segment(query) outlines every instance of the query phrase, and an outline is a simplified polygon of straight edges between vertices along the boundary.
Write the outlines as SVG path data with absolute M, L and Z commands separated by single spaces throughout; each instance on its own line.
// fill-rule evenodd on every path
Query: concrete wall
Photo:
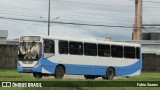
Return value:
M 143 55 L 142 68 L 143 71 L 160 71 L 160 55 L 153 54 L 145 53 L 147 54 L 144 53 Z
M 18 46 L 16 45 L 0 45 L 0 69 L 15 69 L 16 67 L 17 54 L 18 50 Z

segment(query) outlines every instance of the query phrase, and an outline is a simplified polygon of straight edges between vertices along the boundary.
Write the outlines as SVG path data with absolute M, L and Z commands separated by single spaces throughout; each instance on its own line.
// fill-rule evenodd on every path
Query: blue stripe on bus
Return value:
M 42 67 L 49 72 L 51 72 L 53 75 L 55 71 L 55 69 L 58 64 L 52 62 L 46 58 L 40 58 L 39 62 L 43 63 L 42 64 Z M 42 57 L 44 57 L 43 54 Z
M 141 60 L 138 60 L 137 62 L 131 65 L 127 66 L 117 67 L 119 66 L 103 66 L 89 65 L 85 65 L 69 64 L 62 64 L 65 66 L 66 70 L 66 74 L 80 74 L 95 75 L 105 75 L 106 73 L 107 68 L 111 67 L 115 68 L 116 76 L 122 76 L 129 75 L 136 72 L 136 71 L 141 70 Z M 44 66 L 45 70 L 46 70 L 50 72 L 54 73 L 55 69 L 58 64 L 56 63 L 54 63 L 48 60 L 48 59 L 45 59 L 41 60 L 45 67 Z M 52 67 L 49 67 L 50 66 Z
M 85 65 L 69 64 L 62 64 L 65 66 L 66 70 L 66 74 L 76 74 L 91 75 L 105 75 L 106 73 L 107 68 L 111 67 L 115 68 L 116 76 L 124 76 L 132 74 L 139 70 L 141 70 L 142 64 L 141 65 L 141 60 L 138 60 L 137 62 L 131 65 L 127 66 L 103 66 L 89 65 Z M 55 69 L 58 64 L 58 63 L 51 62 L 51 61 L 45 58 L 42 57 L 44 57 L 43 54 L 39 61 L 40 63 L 41 61 L 42 65 L 36 68 L 31 68 L 33 72 L 42 72 L 42 67 L 49 72 L 51 72 L 53 74 L 55 73 Z M 18 68 L 18 71 L 22 71 L 23 72 L 23 70 L 22 70 L 23 68 Z

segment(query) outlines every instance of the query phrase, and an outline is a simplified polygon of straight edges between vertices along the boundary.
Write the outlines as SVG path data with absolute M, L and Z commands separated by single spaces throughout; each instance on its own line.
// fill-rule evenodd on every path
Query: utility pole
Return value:
M 50 0 L 49 0 L 49 4 L 48 11 L 48 37 L 50 34 Z
M 135 0 L 135 14 L 134 27 L 133 38 L 131 39 L 136 40 L 141 40 L 142 38 L 142 0 Z

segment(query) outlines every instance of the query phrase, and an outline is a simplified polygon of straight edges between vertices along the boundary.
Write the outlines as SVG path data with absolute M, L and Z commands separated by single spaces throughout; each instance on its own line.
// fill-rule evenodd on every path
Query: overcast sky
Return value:
M 51 21 L 71 22 L 75 23 L 96 24 L 110 25 L 117 26 L 130 26 L 132 27 L 134 22 L 134 0 L 51 0 Z M 68 25 L 52 23 L 51 26 L 51 36 L 57 36 L 81 38 L 88 38 L 93 39 L 104 38 L 108 36 L 109 36 L 114 40 L 131 40 L 133 28 L 125 28 L 105 27 L 88 26 Z M 0 0 L 0 17 L 14 18 L 22 19 L 37 20 L 46 21 L 48 17 L 48 0 Z M 23 35 L 47 35 L 47 23 L 37 22 L 18 21 L 12 20 L 2 19 L 0 18 L 0 30 L 8 30 L 9 34 L 8 39 L 12 39 L 17 38 Z M 152 24 L 150 23 L 160 24 L 160 13 L 159 11 L 160 7 L 160 3 L 147 2 L 143 2 L 143 23 L 147 23 Z M 145 1 L 153 1 L 157 2 L 160 0 L 142 0 Z

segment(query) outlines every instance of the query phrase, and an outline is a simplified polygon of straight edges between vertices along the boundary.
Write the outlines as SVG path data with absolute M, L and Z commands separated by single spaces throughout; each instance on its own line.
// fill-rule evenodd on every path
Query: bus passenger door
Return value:
M 55 49 L 54 40 L 46 39 L 44 39 L 43 46 L 44 58 L 48 58 L 52 56 L 54 56 L 55 52 Z

